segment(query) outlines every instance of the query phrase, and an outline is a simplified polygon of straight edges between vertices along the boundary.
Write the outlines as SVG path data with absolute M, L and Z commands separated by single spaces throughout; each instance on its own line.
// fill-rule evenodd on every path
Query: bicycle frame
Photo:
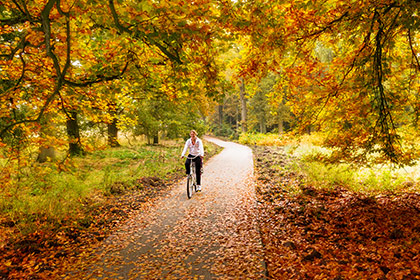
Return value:
M 194 161 L 193 160 L 198 157 L 196 156 L 194 157 L 188 157 L 186 158 L 190 160 L 190 172 L 187 177 L 187 197 L 190 199 L 192 197 L 193 191 L 197 191 L 196 178 L 196 166 Z
M 189 174 L 190 176 L 195 175 L 196 170 L 195 167 L 195 162 L 193 160 L 197 158 L 199 156 L 194 156 L 196 157 L 188 157 L 186 158 L 190 160 L 190 174 Z M 195 181 L 195 178 L 194 179 Z

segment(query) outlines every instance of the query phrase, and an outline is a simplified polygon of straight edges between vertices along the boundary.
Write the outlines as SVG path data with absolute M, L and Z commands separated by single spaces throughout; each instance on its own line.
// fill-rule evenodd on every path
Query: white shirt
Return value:
M 204 156 L 204 149 L 202 141 L 197 137 L 194 146 L 192 143 L 191 138 L 186 141 L 182 154 L 183 157 L 186 153 L 187 149 L 189 149 L 189 154 L 191 154 L 193 156 Z

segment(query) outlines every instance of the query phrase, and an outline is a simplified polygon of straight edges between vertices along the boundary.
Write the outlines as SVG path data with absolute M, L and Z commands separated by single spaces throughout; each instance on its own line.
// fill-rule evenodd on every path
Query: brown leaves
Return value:
M 267 257 L 266 259 L 270 277 L 274 279 L 303 279 L 378 279 L 386 277 L 390 279 L 412 279 L 420 277 L 420 272 L 417 255 L 420 249 L 420 225 L 419 212 L 420 194 L 387 195 L 369 197 L 359 193 L 354 193 L 339 187 L 332 189 L 318 189 L 301 185 L 299 193 L 285 192 L 283 184 L 302 184 L 297 180 L 284 182 L 287 176 L 272 176 L 270 182 L 260 185 L 258 195 L 260 202 L 260 224 Z M 271 167 L 258 165 L 258 173 Z M 281 197 L 275 194 L 280 192 L 284 194 Z
M 139 179 L 136 191 L 129 192 L 124 191 L 121 183 L 116 183 L 112 188 L 115 194 L 120 194 L 120 196 L 104 197 L 95 201 L 86 201 L 86 207 L 85 211 L 67 220 L 59 221 L 48 221 L 40 219 L 36 222 L 40 229 L 29 235 L 17 234 L 18 229 L 9 220 L 8 241 L 0 246 L 0 279 L 25 279 L 25 277 L 36 277 L 33 279 L 62 279 L 62 275 L 66 269 L 66 264 L 71 264 L 81 258 L 120 225 L 129 218 L 134 211 L 139 211 L 151 203 L 155 198 L 163 193 L 168 187 L 161 179 L 152 177 Z M 5 231 L 8 225 L 6 221 L 0 224 L 1 231 Z

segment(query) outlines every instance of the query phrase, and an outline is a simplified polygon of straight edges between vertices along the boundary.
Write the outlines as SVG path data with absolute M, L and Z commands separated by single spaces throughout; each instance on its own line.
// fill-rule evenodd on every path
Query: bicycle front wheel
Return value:
M 192 197 L 194 185 L 193 179 L 191 175 L 190 174 L 187 178 L 187 196 L 189 200 Z

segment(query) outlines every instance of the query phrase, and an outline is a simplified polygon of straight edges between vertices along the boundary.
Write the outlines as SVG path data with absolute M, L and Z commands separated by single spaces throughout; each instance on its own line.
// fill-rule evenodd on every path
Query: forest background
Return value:
M 203 134 L 210 133 L 253 145 L 285 145 L 307 162 L 307 172 L 321 185 L 349 182 L 349 169 L 356 174 L 352 188 L 365 191 L 417 191 L 417 169 L 420 110 L 419 79 L 419 1 L 351 1 L 329 0 L 325 1 L 165 0 L 118 1 L 92 0 L 0 0 L 0 223 L 19 236 L 27 236 L 39 230 L 39 224 L 60 226 L 64 221 L 79 219 L 78 207 L 86 207 L 86 199 L 113 194 L 137 184 L 139 178 L 150 177 L 169 178 L 178 171 L 175 163 L 161 174 L 155 168 L 143 174 L 148 164 L 168 162 L 177 157 L 181 144 L 192 128 Z M 9 241 L 9 235 L 1 237 L 3 249 Z M 110 163 L 98 166 L 92 163 L 105 160 Z M 210 152 L 218 149 L 207 144 Z

